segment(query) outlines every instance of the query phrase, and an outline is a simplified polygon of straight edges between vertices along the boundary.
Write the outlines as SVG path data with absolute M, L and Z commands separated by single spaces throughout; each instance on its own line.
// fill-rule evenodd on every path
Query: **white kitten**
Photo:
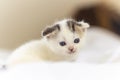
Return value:
M 81 47 L 84 40 L 85 34 L 86 34 L 86 30 L 89 26 L 88 24 L 83 22 L 84 21 L 78 22 L 71 19 L 66 19 L 61 21 L 60 21 L 51 26 L 46 28 L 42 33 L 43 38 L 40 40 L 34 40 L 30 42 L 23 45 L 15 50 L 8 60 L 7 65 L 10 66 L 11 66 L 22 63 L 38 61 L 68 61 L 75 60 L 77 56 L 79 53 L 80 47 Z

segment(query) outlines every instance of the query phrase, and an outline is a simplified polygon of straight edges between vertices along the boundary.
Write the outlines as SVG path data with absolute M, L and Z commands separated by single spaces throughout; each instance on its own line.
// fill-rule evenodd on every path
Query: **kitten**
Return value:
M 17 64 L 29 62 L 42 61 L 70 61 L 75 60 L 77 56 L 79 53 L 80 48 L 82 45 L 84 41 L 85 36 L 87 28 L 89 27 L 89 24 L 82 21 L 80 22 L 75 21 L 75 20 L 70 19 L 67 19 L 60 21 L 49 27 L 48 27 L 42 31 L 42 37 L 44 37 L 40 40 L 34 40 L 23 45 L 15 50 L 9 58 L 7 64 L 9 66 L 17 65 Z

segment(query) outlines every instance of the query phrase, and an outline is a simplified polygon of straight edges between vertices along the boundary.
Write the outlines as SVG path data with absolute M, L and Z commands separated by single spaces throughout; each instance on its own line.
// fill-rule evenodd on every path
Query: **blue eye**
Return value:
M 77 37 L 74 41 L 74 43 L 79 43 L 80 41 L 79 37 L 78 39 Z
M 65 46 L 66 44 L 67 43 L 63 41 L 59 43 L 61 46 Z

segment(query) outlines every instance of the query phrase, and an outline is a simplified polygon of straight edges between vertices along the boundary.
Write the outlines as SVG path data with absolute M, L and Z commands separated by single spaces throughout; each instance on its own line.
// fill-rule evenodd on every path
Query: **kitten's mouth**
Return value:
M 71 54 L 75 54 L 76 51 L 70 51 L 67 53 Z

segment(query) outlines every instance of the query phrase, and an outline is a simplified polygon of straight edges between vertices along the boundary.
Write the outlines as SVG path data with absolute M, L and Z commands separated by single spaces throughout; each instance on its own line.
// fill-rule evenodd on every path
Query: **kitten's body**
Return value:
M 43 32 L 43 38 L 40 40 L 34 40 L 28 43 L 27 43 L 20 47 L 15 50 L 8 60 L 7 65 L 10 66 L 16 65 L 22 63 L 38 61 L 68 61 L 75 60 L 79 52 L 79 50 L 84 40 L 85 35 L 86 31 L 86 28 L 90 26 L 88 24 L 83 22 L 79 22 L 79 23 L 74 21 L 70 19 L 71 20 L 67 19 L 69 20 L 64 20 L 56 23 L 51 27 L 46 28 Z M 79 41 L 78 39 L 80 38 L 80 42 L 77 41 Z M 81 28 L 79 30 L 78 26 Z M 79 25 L 80 24 L 80 27 Z

